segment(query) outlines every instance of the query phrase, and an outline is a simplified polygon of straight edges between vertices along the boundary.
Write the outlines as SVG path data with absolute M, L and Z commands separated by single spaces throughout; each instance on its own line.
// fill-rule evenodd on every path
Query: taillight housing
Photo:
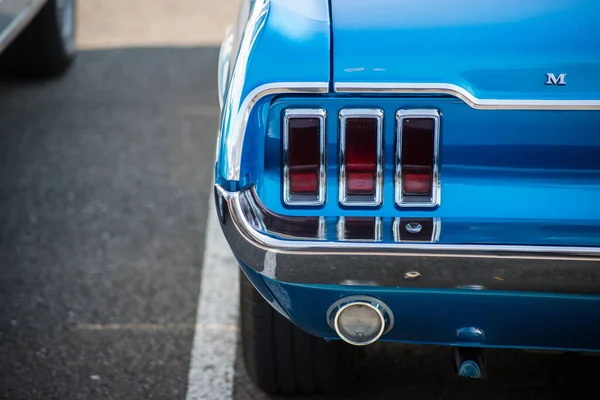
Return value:
M 398 110 L 396 114 L 397 124 L 395 193 L 396 204 L 401 207 L 434 207 L 440 204 L 440 189 L 438 165 L 439 161 L 439 142 L 441 113 L 437 110 L 423 109 Z
M 326 132 L 325 128 L 326 112 L 322 109 L 288 109 L 284 111 L 282 135 L 283 133 L 283 199 L 285 204 L 295 206 L 319 206 L 324 204 L 326 195 L 326 177 L 325 154 Z
M 379 206 L 382 202 L 383 170 L 383 154 L 382 150 L 383 130 L 383 111 L 379 109 L 344 109 L 339 112 L 340 126 L 340 159 L 339 202 L 345 206 Z

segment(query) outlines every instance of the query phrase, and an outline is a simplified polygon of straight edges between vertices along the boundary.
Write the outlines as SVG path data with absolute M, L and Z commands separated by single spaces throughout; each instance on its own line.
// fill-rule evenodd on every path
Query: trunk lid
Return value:
M 596 0 L 560 1 L 489 0 L 483 1 L 461 0 L 423 0 L 417 1 L 395 0 L 331 0 L 333 44 L 333 83 L 441 83 L 457 85 L 479 99 L 600 100 L 600 2 Z

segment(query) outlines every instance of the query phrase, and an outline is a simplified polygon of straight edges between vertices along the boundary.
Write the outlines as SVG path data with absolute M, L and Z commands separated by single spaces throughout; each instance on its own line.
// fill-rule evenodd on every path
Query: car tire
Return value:
M 253 286 L 244 274 L 240 274 L 241 341 L 245 366 L 250 379 L 262 390 L 270 394 L 282 393 L 287 395 L 332 393 L 338 391 L 341 384 L 347 381 L 354 370 L 358 359 L 357 349 L 337 340 L 328 342 L 323 339 L 309 334 L 300 329 L 272 308 Z
M 2 56 L 2 69 L 11 75 L 19 77 L 48 79 L 61 75 L 68 69 L 75 57 L 76 5 L 75 0 L 48 0 L 38 13 L 29 24 L 9 46 Z

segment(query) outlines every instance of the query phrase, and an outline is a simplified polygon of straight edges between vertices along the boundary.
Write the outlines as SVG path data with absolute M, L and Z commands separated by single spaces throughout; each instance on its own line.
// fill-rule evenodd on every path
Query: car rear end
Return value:
M 216 203 L 224 232 L 247 277 L 274 308 L 310 335 L 362 345 L 378 340 L 449 345 L 467 349 L 494 347 L 596 351 L 600 349 L 600 296 L 600 78 L 600 38 L 593 33 L 600 22 L 600 10 L 594 1 L 554 4 L 461 1 L 449 7 L 446 2 L 430 0 L 425 2 L 349 1 L 308 2 L 304 7 L 276 1 L 253 10 L 257 23 L 247 25 L 253 56 L 233 74 L 225 105 L 216 170 Z M 262 59 L 268 48 L 286 42 L 286 47 Z M 327 64 L 311 54 L 331 54 Z M 281 73 L 281 63 L 288 77 L 272 80 Z M 297 21 L 282 28 L 287 17 Z

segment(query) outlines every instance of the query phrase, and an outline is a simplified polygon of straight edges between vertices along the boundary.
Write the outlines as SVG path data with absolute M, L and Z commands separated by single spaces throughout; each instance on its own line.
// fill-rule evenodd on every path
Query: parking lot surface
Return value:
M 218 42 L 227 23 L 232 23 L 238 1 L 153 1 L 83 0 L 80 4 L 80 56 L 69 75 L 51 82 L 25 82 L 2 78 L 0 90 L 0 399 L 177 399 L 192 398 L 225 399 L 268 399 L 249 382 L 241 362 L 236 322 L 237 309 L 235 265 L 210 221 L 212 170 L 219 112 L 216 89 Z M 489 351 L 489 379 L 482 381 L 461 380 L 452 375 L 449 348 L 380 344 L 366 348 L 360 371 L 339 398 L 378 399 L 548 399 L 596 397 L 596 372 L 600 371 L 600 357 L 571 354 L 544 354 L 505 350 Z M 209 293 L 204 279 L 219 283 Z

